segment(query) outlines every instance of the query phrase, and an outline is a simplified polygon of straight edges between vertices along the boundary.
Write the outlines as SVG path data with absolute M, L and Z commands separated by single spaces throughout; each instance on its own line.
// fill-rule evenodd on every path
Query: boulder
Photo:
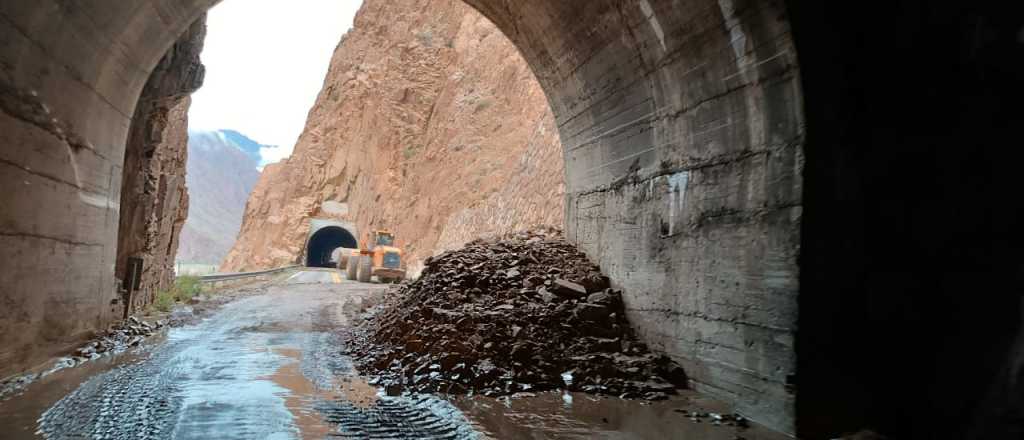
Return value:
M 587 291 L 585 287 L 576 283 L 562 279 L 556 279 L 553 285 L 552 292 L 560 296 L 570 298 L 580 298 L 587 295 Z

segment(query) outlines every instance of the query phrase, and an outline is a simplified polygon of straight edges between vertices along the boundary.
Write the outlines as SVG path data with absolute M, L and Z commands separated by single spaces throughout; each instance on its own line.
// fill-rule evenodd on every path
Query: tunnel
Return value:
M 628 317 L 640 338 L 686 368 L 693 389 L 724 400 L 747 417 L 788 434 L 822 439 L 868 427 L 898 438 L 995 438 L 1019 428 L 1024 365 L 1020 286 L 1024 280 L 1022 213 L 1016 177 L 1024 150 L 1015 147 L 1024 113 L 1024 10 L 1020 2 L 951 4 L 903 0 L 872 8 L 853 2 L 706 0 L 603 0 L 585 2 L 466 0 L 497 25 L 519 49 L 547 95 L 562 139 L 566 170 L 566 232 L 622 289 Z M 216 0 L 143 0 L 98 6 L 57 0 L 0 1 L 0 184 L 11 190 L 0 193 L 0 285 L 0 377 L 57 353 L 61 347 L 117 318 L 108 305 L 115 299 L 114 266 L 122 172 L 128 129 L 144 83 L 172 45 Z
M 328 226 L 319 229 L 310 236 L 307 245 L 305 266 L 310 267 L 319 267 L 324 268 L 335 267 L 337 262 L 331 262 L 332 252 L 338 248 L 358 248 L 357 239 L 347 230 L 338 226 Z

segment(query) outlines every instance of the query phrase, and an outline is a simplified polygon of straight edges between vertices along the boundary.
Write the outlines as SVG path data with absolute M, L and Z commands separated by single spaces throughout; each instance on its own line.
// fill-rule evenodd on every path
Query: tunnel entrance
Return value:
M 493 119 L 465 142 L 445 135 L 427 137 L 439 141 L 396 146 L 395 157 L 430 164 L 434 151 L 477 151 L 479 140 L 496 139 L 510 126 L 536 137 L 555 130 L 560 134 L 565 175 L 539 190 L 564 196 L 565 232 L 590 258 L 608 268 L 607 276 L 622 288 L 639 336 L 687 365 L 694 387 L 726 400 L 751 419 L 788 432 L 794 430 L 792 395 L 787 381 L 794 368 L 792 333 L 796 315 L 798 228 L 800 222 L 803 123 L 798 68 L 782 3 L 696 0 L 682 7 L 669 0 L 598 2 L 581 9 L 575 2 L 463 0 L 492 22 L 519 49 L 531 72 L 491 68 L 476 77 L 499 78 L 510 99 L 482 95 L 479 89 L 443 94 L 442 82 L 463 83 L 464 72 L 409 79 L 418 86 L 397 88 L 379 103 L 389 105 L 400 96 L 401 121 L 432 120 L 435 102 L 455 101 L 473 121 L 529 95 L 513 83 L 532 73 L 546 95 L 554 123 L 527 132 L 521 113 Z M 100 147 L 99 158 L 121 159 L 127 125 L 147 72 L 153 71 L 173 40 L 218 0 L 144 0 L 145 7 L 124 7 L 98 23 L 54 0 L 38 0 L 33 8 L 0 8 L 0 14 L 22 20 L 24 41 L 0 47 L 0 62 L 22 67 L 0 79 L 6 89 L 25 90 L 26 108 L 48 108 L 69 127 L 86 142 L 79 153 L 91 162 L 89 188 L 109 188 L 109 196 L 120 196 L 118 181 L 103 174 L 112 165 L 91 157 L 88 145 Z M 80 198 L 76 186 L 59 187 L 53 194 L 41 192 L 53 184 L 33 181 L 31 197 L 0 196 L 12 212 L 36 213 L 28 198 L 72 207 L 56 215 L 5 223 L 21 225 L 26 247 L 44 230 L 58 241 L 87 244 L 59 265 L 65 279 L 52 280 L 53 267 L 28 266 L 31 275 L 18 274 L 17 298 L 38 298 L 35 286 L 48 286 L 45 295 L 61 299 L 67 290 L 108 291 L 102 286 L 81 286 L 83 279 L 114 286 L 113 274 L 102 268 L 110 259 L 102 246 L 117 230 L 90 231 L 60 222 L 75 217 L 91 225 L 116 216 L 115 205 L 97 207 L 97 197 Z M 485 193 L 499 187 L 523 191 L 538 180 L 528 175 L 505 186 L 493 184 L 491 169 L 530 170 L 546 160 L 542 155 L 514 161 L 467 153 L 456 169 L 471 185 L 463 194 Z M 439 39 L 440 30 L 415 34 L 409 50 L 442 61 L 478 44 L 484 34 Z M 512 195 L 491 198 L 493 206 L 476 205 L 451 225 L 515 223 L 510 207 L 535 208 Z M 337 229 L 312 228 L 303 255 L 292 261 L 323 267 L 343 241 Z M 3 331 L 10 346 L 27 346 L 28 334 L 51 335 L 41 310 L 32 322 Z M 30 154 L 48 147 L 40 137 L 21 161 L 34 169 L 54 156 Z M 432 209 L 402 211 L 423 224 L 444 224 Z M 343 106 L 347 81 L 324 89 L 324 98 Z M 432 175 L 408 185 L 435 185 L 447 191 L 453 179 Z M 68 25 L 89 41 L 51 37 L 56 27 Z M 365 181 L 329 177 L 318 170 L 298 170 L 328 182 Z M 33 176 L 17 174 L 1 182 L 17 188 Z M 0 136 L 22 146 L 24 137 L 5 127 Z M 51 256 L 22 253 L 15 261 L 52 261 Z M 105 298 L 84 298 L 64 303 L 105 305 Z M 324 112 L 324 116 L 358 114 L 361 106 L 347 111 Z M 16 315 L 18 308 L 3 308 L 0 318 Z M 281 203 L 300 194 L 282 191 Z M 449 10 L 450 5 L 432 2 L 430 8 Z M 54 20 L 34 19 L 58 10 Z M 38 126 L 23 127 L 35 139 Z M 60 181 L 77 182 L 70 171 Z M 21 240 L 7 252 L 22 252 Z M 367 36 L 389 27 L 367 28 Z M 351 200 L 374 201 L 378 194 Z M 347 216 L 322 210 L 333 219 Z M 153 35 L 161 38 L 127 38 L 136 35 Z M 317 145 L 331 144 L 317 135 Z M 39 56 L 26 63 L 29 52 Z
M 307 244 L 306 267 L 333 267 L 338 263 L 331 260 L 332 253 L 335 249 L 342 248 L 354 248 L 358 247 L 356 238 L 347 230 L 338 226 L 329 226 L 320 229 L 313 233 Z

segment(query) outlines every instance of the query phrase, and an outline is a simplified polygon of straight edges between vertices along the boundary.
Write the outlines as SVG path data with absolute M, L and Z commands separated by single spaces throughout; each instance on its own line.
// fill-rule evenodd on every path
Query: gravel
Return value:
M 347 337 L 347 354 L 353 357 L 358 368 L 391 395 L 409 391 L 496 396 L 525 392 L 559 389 L 654 400 L 664 399 L 686 384 L 686 373 L 667 358 L 650 352 L 634 335 L 626 319 L 620 292 L 609 287 L 609 279 L 555 229 L 537 229 L 469 243 L 462 249 L 450 251 L 427 260 L 421 278 L 395 288 Z

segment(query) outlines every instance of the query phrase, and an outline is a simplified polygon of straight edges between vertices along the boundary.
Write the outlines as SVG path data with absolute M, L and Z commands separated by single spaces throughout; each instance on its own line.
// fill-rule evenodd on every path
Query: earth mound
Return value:
M 609 286 L 608 278 L 556 229 L 537 229 L 478 241 L 428 259 L 419 279 L 391 290 L 383 303 L 370 310 L 366 318 L 349 337 L 347 347 L 358 368 L 393 395 L 401 390 L 497 396 L 519 392 L 564 389 L 632 398 L 662 399 L 687 383 L 683 370 L 665 357 L 653 354 L 635 338 L 625 318 L 620 293 Z

